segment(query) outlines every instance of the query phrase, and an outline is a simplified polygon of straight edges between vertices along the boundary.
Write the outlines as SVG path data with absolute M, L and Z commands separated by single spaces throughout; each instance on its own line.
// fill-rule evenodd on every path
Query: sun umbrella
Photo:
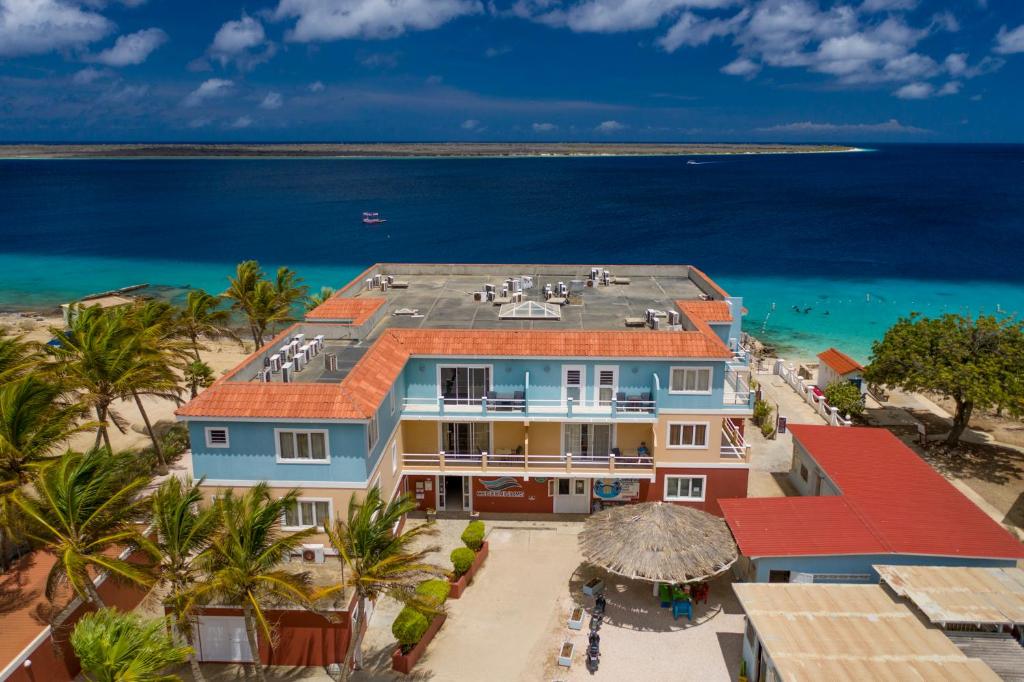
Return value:
M 627 578 L 658 582 L 683 583 L 706 580 L 728 569 L 738 558 L 737 547 L 724 519 L 692 508 L 659 501 L 612 507 L 589 516 L 579 537 L 581 551 L 588 562 Z

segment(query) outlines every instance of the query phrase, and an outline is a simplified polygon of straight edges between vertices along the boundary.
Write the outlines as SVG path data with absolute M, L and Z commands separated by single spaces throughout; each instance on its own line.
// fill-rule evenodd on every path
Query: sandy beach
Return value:
M 24 335 L 26 339 L 44 344 L 53 338 L 51 327 L 64 328 L 63 320 L 60 315 L 31 313 L 0 313 L 0 329 L 5 329 L 8 333 Z M 113 408 L 131 424 L 123 434 L 115 426 L 108 430 L 114 450 L 127 450 L 145 448 L 150 442 L 138 409 L 133 401 L 121 401 Z M 201 352 L 202 359 L 212 368 L 218 377 L 238 364 L 249 353 L 236 342 L 225 340 L 205 343 L 208 350 Z M 175 421 L 174 412 L 177 406 L 173 401 L 152 397 L 144 397 L 143 402 L 152 423 Z M 72 449 L 83 450 L 92 446 L 95 437 L 93 433 L 80 433 L 72 439 L 69 445 Z M 187 390 L 182 393 L 183 400 L 189 399 Z

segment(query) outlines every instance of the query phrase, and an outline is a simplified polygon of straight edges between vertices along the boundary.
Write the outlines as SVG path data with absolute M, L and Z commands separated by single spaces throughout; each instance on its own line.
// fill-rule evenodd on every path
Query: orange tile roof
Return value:
M 339 384 L 327 384 L 231 382 L 220 380 L 176 412 L 177 416 L 196 417 L 339 419 L 366 419 L 373 415 L 411 356 L 480 356 L 499 357 L 532 356 L 542 357 L 731 358 L 731 353 L 715 335 L 693 332 L 502 330 L 388 329 L 369 349 Z M 291 332 L 287 329 L 278 339 Z
M 817 356 L 821 362 L 829 366 L 841 376 L 852 372 L 865 370 L 862 366 L 850 357 L 833 347 L 824 351 Z
M 348 298 L 336 294 L 306 314 L 306 320 L 330 320 L 358 326 L 370 319 L 386 302 L 386 298 Z
M 708 322 L 728 322 L 732 320 L 732 308 L 728 302 L 717 300 L 678 300 L 675 305 L 692 320 L 699 319 Z
M 720 286 L 700 269 L 692 265 L 688 265 L 688 269 L 704 279 L 713 290 L 724 298 L 728 298 L 729 294 Z

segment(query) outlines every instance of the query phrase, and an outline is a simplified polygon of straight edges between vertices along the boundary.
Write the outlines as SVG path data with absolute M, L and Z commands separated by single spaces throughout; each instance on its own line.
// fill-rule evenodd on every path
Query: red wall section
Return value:
M 747 498 L 747 490 L 749 469 L 745 468 L 703 468 L 689 467 L 676 469 L 658 468 L 655 482 L 643 480 L 640 485 L 640 501 L 662 501 L 664 494 L 666 475 L 707 476 L 704 502 L 673 502 L 681 505 L 688 506 L 720 516 L 723 516 L 717 500 L 729 498 Z
M 266 665 L 320 667 L 343 661 L 350 638 L 350 614 L 346 612 L 335 612 L 336 622 L 312 612 L 302 611 L 266 611 L 268 621 L 272 624 L 276 640 L 272 650 L 263 636 L 259 636 L 260 660 Z M 242 616 L 241 609 L 207 607 L 202 611 L 206 615 Z
M 553 513 L 553 498 L 548 496 L 548 489 L 546 479 L 542 482 L 536 479 L 524 480 L 520 478 L 514 479 L 520 486 L 503 492 L 510 494 L 521 495 L 516 497 L 487 495 L 487 488 L 483 485 L 483 481 L 490 481 L 505 477 L 497 476 L 473 477 L 473 510 L 480 512 L 532 513 Z
M 434 476 L 424 475 L 408 475 L 404 477 L 403 491 L 411 494 L 417 503 L 417 507 L 421 512 L 431 508 L 436 508 L 437 497 L 436 496 L 436 481 Z M 424 483 L 430 480 L 431 490 L 424 490 L 422 499 L 415 499 L 416 482 Z

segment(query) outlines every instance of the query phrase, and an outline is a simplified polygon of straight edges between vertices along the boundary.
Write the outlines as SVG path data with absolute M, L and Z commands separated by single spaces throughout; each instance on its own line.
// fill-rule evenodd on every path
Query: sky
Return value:
M 0 141 L 731 141 L 1024 142 L 1024 0 L 433 0 L 0 0 Z

